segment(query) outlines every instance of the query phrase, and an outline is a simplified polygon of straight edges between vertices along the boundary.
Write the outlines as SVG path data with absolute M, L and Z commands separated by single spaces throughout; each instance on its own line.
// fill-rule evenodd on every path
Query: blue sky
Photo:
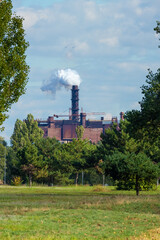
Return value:
M 30 46 L 27 51 L 27 62 L 30 67 L 30 71 L 26 94 L 21 97 L 18 103 L 14 104 L 9 112 L 9 119 L 4 123 L 5 131 L 1 134 L 9 142 L 10 137 L 13 132 L 14 125 L 17 118 L 22 120 L 26 117 L 28 113 L 32 113 L 35 118 L 47 119 L 47 117 L 54 114 L 67 113 L 71 104 L 70 101 L 71 96 L 70 91 L 63 90 L 57 91 L 55 100 L 52 96 L 41 91 L 42 83 L 49 78 L 55 69 L 65 69 L 70 68 L 78 72 L 82 80 L 80 87 L 80 106 L 87 112 L 105 112 L 113 116 L 119 116 L 120 111 L 125 111 L 139 108 L 138 102 L 142 97 L 140 87 L 145 83 L 148 67 L 155 72 L 159 68 L 160 54 L 158 37 L 153 30 L 159 17 L 160 1 L 140 0 L 60 0 L 13 0 L 14 11 L 24 18 L 24 27 L 26 31 L 26 38 L 29 42 Z

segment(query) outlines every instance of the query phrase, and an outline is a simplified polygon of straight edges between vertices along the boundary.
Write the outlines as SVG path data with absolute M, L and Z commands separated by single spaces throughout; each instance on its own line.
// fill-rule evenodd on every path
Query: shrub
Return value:
M 16 186 L 18 186 L 22 184 L 22 181 L 20 176 L 17 176 L 12 179 L 14 180 L 11 180 L 11 185 Z

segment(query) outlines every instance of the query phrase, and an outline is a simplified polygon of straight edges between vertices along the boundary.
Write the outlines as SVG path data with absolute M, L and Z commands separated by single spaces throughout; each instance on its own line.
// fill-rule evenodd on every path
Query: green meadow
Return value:
M 0 186 L 0 239 L 14 239 L 18 240 L 23 239 L 27 240 L 34 239 L 39 240 L 64 239 L 68 240 L 85 239 L 137 239 L 141 240 L 146 239 L 160 239 L 160 187 L 157 191 L 141 192 L 139 197 L 135 196 L 135 191 L 118 191 L 111 187 L 91 186 L 51 187 L 22 187 Z

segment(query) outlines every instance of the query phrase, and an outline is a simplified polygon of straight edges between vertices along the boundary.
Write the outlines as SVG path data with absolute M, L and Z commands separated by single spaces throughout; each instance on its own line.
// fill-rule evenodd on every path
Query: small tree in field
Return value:
M 106 155 L 105 160 L 106 173 L 110 175 L 114 180 L 117 180 L 125 185 L 123 187 L 127 186 L 128 189 L 128 184 L 130 184 L 132 189 L 133 187 L 136 191 L 136 195 L 138 196 L 140 190 L 151 187 L 152 185 L 156 183 L 156 180 L 159 175 L 160 171 L 158 166 L 151 161 L 144 153 L 124 153 L 116 152 L 112 155 L 107 157 Z

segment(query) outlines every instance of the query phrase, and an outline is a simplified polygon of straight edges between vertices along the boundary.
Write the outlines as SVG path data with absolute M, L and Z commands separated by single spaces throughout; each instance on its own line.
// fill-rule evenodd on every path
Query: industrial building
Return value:
M 106 119 L 102 116 L 106 114 L 104 113 L 84 113 L 82 110 L 79 114 L 79 89 L 77 85 L 73 85 L 71 91 L 72 98 L 71 99 L 71 108 L 69 112 L 69 115 L 58 115 L 54 114 L 53 116 L 49 116 L 47 120 L 37 120 L 38 124 L 38 125 L 44 132 L 44 137 L 47 137 L 54 138 L 54 137 L 61 142 L 65 142 L 72 141 L 73 138 L 76 138 L 76 127 L 81 124 L 84 128 L 84 133 L 83 138 L 88 138 L 91 142 L 96 143 L 101 140 L 100 139 L 100 134 L 105 132 L 105 129 L 110 127 L 113 122 L 118 122 L 118 121 L 117 117 L 113 117 L 109 120 L 104 120 Z M 86 118 L 90 115 L 101 115 L 101 120 L 90 120 Z M 121 111 L 120 116 L 122 120 L 123 118 L 123 114 Z M 68 117 L 68 119 L 63 119 L 61 118 L 65 118 Z

